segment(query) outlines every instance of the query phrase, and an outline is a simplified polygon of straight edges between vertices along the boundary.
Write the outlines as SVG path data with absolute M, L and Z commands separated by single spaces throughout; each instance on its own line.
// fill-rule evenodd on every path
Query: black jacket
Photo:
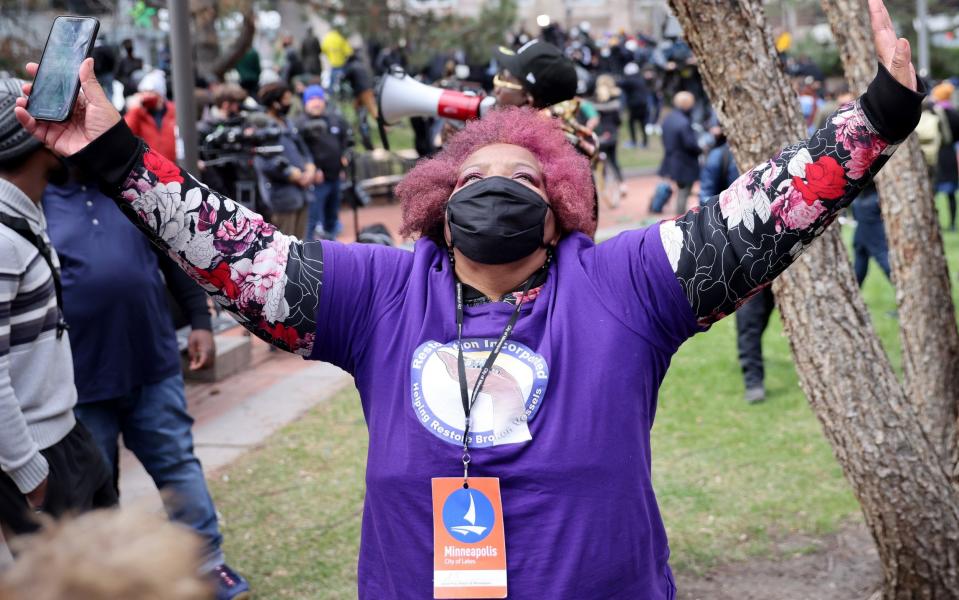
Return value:
M 955 143 L 959 141 L 959 112 L 952 108 L 943 108 L 945 109 L 935 111 L 940 115 L 945 114 L 948 128 L 951 133 L 951 142 L 942 144 L 939 150 L 937 165 L 937 172 L 936 183 L 955 182 L 959 179 L 959 163 L 955 148 Z
M 646 112 L 649 94 L 649 90 L 646 81 L 640 72 L 632 75 L 624 76 L 619 86 L 624 94 L 625 105 L 630 109 L 634 111 L 640 110 Z
M 700 171 L 699 157 L 701 150 L 689 116 L 678 110 L 673 110 L 664 120 L 662 124 L 662 138 L 664 149 L 664 156 L 658 174 L 663 177 L 673 180 L 682 185 L 688 185 L 698 180 Z
M 332 181 L 339 178 L 342 168 L 341 160 L 345 152 L 351 143 L 352 133 L 347 123 L 337 115 L 331 114 L 325 114 L 318 117 L 312 117 L 304 113 L 299 116 L 296 122 L 296 127 L 312 156 L 314 165 L 323 172 L 325 181 Z

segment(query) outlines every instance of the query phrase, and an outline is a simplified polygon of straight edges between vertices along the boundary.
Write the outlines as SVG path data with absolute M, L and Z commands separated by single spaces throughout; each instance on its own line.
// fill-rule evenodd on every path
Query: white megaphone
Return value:
M 377 93 L 377 101 L 380 121 L 390 126 L 402 118 L 421 116 L 434 116 L 457 120 L 468 120 L 482 117 L 496 102 L 493 96 L 477 96 L 423 84 L 407 74 L 401 69 L 396 67 L 382 76 Z

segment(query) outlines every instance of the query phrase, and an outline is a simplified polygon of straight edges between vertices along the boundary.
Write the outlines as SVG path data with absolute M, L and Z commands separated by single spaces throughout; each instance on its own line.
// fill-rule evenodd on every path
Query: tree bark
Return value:
M 219 41 L 215 27 L 215 23 L 218 16 L 218 8 L 216 0 L 190 0 L 190 10 L 193 17 L 193 27 L 195 55 L 195 65 L 198 75 L 209 79 L 215 77 L 212 68 L 219 55 Z
M 255 26 L 255 19 L 252 8 L 249 8 L 243 12 L 243 21 L 241 31 L 239 36 L 227 52 L 219 56 L 212 66 L 211 70 L 218 80 L 222 81 L 226 73 L 236 65 L 252 45 L 256 29 Z
M 906 395 L 916 406 L 922 428 L 939 451 L 941 463 L 955 482 L 959 481 L 957 466 L 957 408 L 959 404 L 959 331 L 956 326 L 949 276 L 932 189 L 918 142 L 914 133 L 900 147 L 877 178 L 890 253 L 894 281 L 896 286 Z M 866 0 L 820 0 L 829 20 L 851 90 L 864 92 L 876 70 L 876 61 Z
M 251 46 L 255 33 L 255 19 L 252 6 L 248 3 L 242 12 L 243 18 L 240 34 L 227 53 L 221 53 L 219 38 L 215 27 L 219 12 L 218 0 L 191 0 L 190 8 L 193 17 L 196 63 L 197 72 L 205 78 L 215 81 L 222 81 L 226 72 L 233 68 Z
M 959 598 L 959 499 L 940 461 L 937 447 L 925 436 L 915 407 L 909 402 L 876 335 L 854 279 L 845 247 L 835 227 L 830 227 L 776 283 L 776 293 L 802 386 L 863 509 L 863 513 L 878 546 L 884 573 L 884 597 L 888 599 L 927 598 Z M 670 0 L 690 45 L 698 59 L 704 82 L 732 146 L 733 154 L 744 170 L 773 156 L 783 147 L 807 136 L 796 98 L 784 76 L 759 0 Z

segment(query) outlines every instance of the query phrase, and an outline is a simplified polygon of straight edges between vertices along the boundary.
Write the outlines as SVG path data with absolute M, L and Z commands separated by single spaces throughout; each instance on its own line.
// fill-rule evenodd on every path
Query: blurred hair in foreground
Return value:
M 0 574 L 0 600 L 208 600 L 213 598 L 213 586 L 197 573 L 203 543 L 194 533 L 162 517 L 139 510 L 112 509 L 95 511 L 56 522 L 48 519 L 40 532 L 12 540 L 11 546 L 17 557 L 13 565 Z

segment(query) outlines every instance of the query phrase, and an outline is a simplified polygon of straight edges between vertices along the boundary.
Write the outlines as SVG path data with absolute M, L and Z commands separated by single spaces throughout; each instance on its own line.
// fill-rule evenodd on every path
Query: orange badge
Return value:
M 504 528 L 499 479 L 483 477 L 469 479 L 469 488 L 463 488 L 463 478 L 432 478 L 434 537 L 434 598 L 505 598 L 507 594 L 507 582 Z

